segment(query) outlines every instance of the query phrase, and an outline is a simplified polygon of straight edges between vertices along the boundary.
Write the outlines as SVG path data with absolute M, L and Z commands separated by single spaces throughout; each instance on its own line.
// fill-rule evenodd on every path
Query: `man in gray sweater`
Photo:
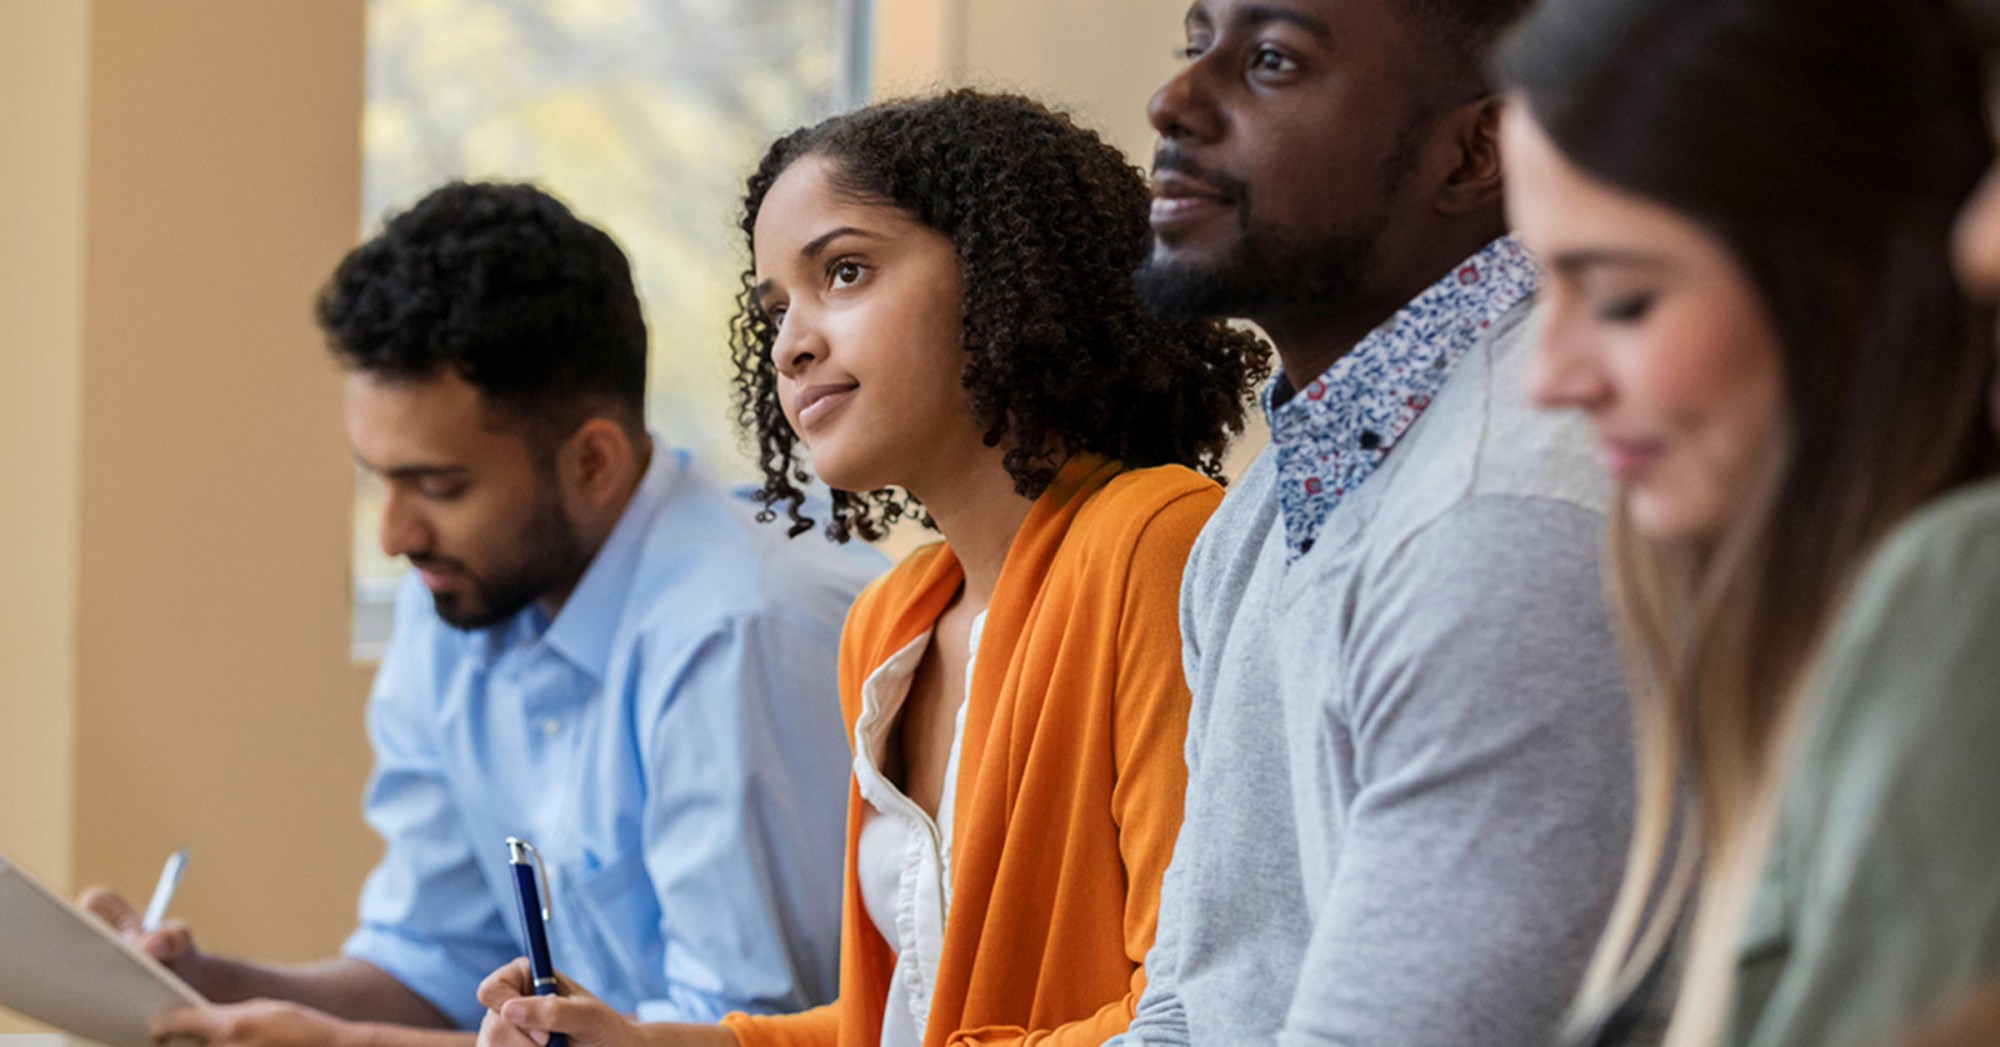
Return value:
M 1534 413 L 1522 392 L 1536 266 L 1505 233 L 1494 100 L 1481 77 L 1486 51 L 1524 0 L 1197 0 L 1187 14 L 1187 65 L 1155 95 L 1155 248 L 1140 285 L 1162 314 L 1248 317 L 1272 336 L 1283 365 L 1265 400 L 1274 438 L 1205 529 L 1186 570 L 1182 608 L 1186 670 L 1193 693 L 1186 820 L 1166 882 L 1146 991 L 1124 1045 L 1342 1044 L 1369 1047 L 1502 1047 L 1551 1043 L 1618 888 L 1632 805 L 1629 713 L 1599 577 L 1605 491 L 1577 420 Z

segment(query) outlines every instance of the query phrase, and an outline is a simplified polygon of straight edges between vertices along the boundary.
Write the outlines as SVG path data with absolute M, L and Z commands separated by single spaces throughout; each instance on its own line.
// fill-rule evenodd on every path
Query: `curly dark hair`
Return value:
M 559 200 L 532 185 L 453 182 L 433 191 L 344 258 L 316 301 L 316 317 L 342 366 L 383 378 L 421 380 L 452 370 L 512 416 L 538 454 L 546 454 L 593 414 L 608 412 L 634 433 L 643 434 L 648 335 L 625 255 L 608 234 L 578 218 Z
M 1249 391 L 1269 370 L 1263 341 L 1215 320 L 1180 323 L 1153 318 L 1142 307 L 1131 276 L 1150 251 L 1149 192 L 1142 176 L 1117 150 L 1067 116 L 1024 97 L 958 90 L 935 97 L 880 104 L 790 133 L 773 143 L 747 185 L 741 231 L 754 253 L 754 229 L 764 197 L 783 172 L 805 156 L 825 158 L 833 188 L 858 200 L 895 206 L 953 241 L 962 270 L 963 385 L 988 447 L 1012 438 L 1003 462 L 1020 494 L 1035 498 L 1048 486 L 1069 453 L 1096 453 L 1135 466 L 1181 463 L 1220 479 L 1226 445 L 1243 428 Z M 802 512 L 809 474 L 796 454 L 798 440 L 781 412 L 771 351 L 778 331 L 755 301 L 755 268 L 746 271 L 731 334 L 739 424 L 756 437 L 764 520 L 785 503 L 796 536 L 816 522 Z M 828 537 L 878 540 L 890 525 L 911 512 L 929 522 L 905 491 L 886 489 L 867 492 L 834 491 Z

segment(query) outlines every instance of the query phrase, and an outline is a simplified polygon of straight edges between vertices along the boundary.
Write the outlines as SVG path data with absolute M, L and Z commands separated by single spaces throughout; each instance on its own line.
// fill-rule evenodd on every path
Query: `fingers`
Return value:
M 152 932 L 143 931 L 143 917 L 121 894 L 102 886 L 91 886 L 78 897 L 77 907 L 96 916 L 151 957 L 171 967 L 195 952 L 192 933 L 185 923 L 179 920 L 168 920 Z
M 558 970 L 554 974 L 557 984 L 559 996 L 596 1002 L 597 998 L 590 991 Z
M 479 1001 L 490 1009 L 488 1017 L 482 1024 L 479 1047 L 545 1047 L 552 1031 L 570 1035 L 573 1044 L 603 1044 L 613 1042 L 626 1020 L 568 977 L 556 973 L 559 996 L 535 995 L 532 970 L 527 960 L 518 959 L 490 975 L 479 987 Z
M 209 1041 L 222 1039 L 227 1021 L 216 1008 L 202 1007 L 187 1007 L 164 1012 L 155 1016 L 149 1024 L 149 1033 L 156 1042 L 182 1038 Z
M 184 922 L 176 919 L 167 921 L 154 931 L 140 935 L 134 943 L 148 955 L 170 967 L 191 955 L 195 950 L 191 931 Z
M 479 1002 L 490 1010 L 499 1010 L 507 1001 L 524 996 L 533 995 L 533 979 L 528 960 L 524 958 L 518 958 L 488 975 L 478 987 L 477 996 Z
M 241 1003 L 176 1010 L 159 1015 L 150 1023 L 149 1032 L 158 1043 L 199 1042 L 214 1047 L 302 1047 L 340 1043 L 352 1037 L 344 1023 L 324 1013 L 290 1001 L 258 999 Z
M 593 997 L 527 996 L 508 1001 L 498 1012 L 504 1020 L 523 1029 L 539 1045 L 546 1044 L 548 1032 L 567 1033 L 574 1041 L 601 1042 L 611 1039 L 617 1025 L 624 1021 L 623 1017 Z
M 489 1010 L 484 1017 L 478 1034 L 477 1047 L 541 1047 L 546 1043 L 547 1033 L 542 1033 L 543 1040 L 538 1044 L 527 1031 L 502 1019 L 496 1011 Z
M 114 929 L 126 933 L 138 932 L 141 922 L 141 916 L 121 895 L 107 887 L 94 885 L 87 888 L 78 898 L 77 907 L 96 916 Z

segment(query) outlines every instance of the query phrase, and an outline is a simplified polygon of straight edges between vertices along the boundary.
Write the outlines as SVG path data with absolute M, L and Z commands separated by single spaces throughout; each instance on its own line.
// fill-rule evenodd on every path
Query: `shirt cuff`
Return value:
M 462 1030 L 477 1031 L 486 1012 L 477 999 L 477 988 L 487 971 L 469 975 L 464 965 L 454 960 L 449 949 L 436 943 L 412 939 L 380 928 L 364 926 L 356 930 L 341 947 L 343 955 L 362 960 L 384 971 L 431 1004 Z

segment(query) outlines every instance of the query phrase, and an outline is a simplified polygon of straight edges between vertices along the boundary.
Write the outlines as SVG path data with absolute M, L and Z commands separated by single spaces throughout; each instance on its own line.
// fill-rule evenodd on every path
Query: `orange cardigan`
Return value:
M 1181 466 L 1122 471 L 1117 463 L 1079 455 L 1036 502 L 1012 544 L 989 609 L 970 690 L 954 816 L 952 898 L 924 1047 L 987 1047 L 1000 1044 L 1096 1045 L 1127 1027 L 1145 983 L 1143 960 L 1154 939 L 1160 886 L 1181 822 L 1186 773 L 1183 751 L 1189 697 L 1181 666 L 1178 596 L 1182 570 L 1195 538 L 1222 496 L 1218 485 Z M 744 1047 L 877 1047 L 895 955 L 868 918 L 857 883 L 856 854 L 864 802 L 850 783 L 840 988 L 836 1002 L 797 1015 L 726 1017 Z M 938 542 L 912 554 L 857 599 L 843 634 L 839 687 L 851 741 L 866 675 L 933 625 L 960 587 L 963 572 L 948 546 Z

